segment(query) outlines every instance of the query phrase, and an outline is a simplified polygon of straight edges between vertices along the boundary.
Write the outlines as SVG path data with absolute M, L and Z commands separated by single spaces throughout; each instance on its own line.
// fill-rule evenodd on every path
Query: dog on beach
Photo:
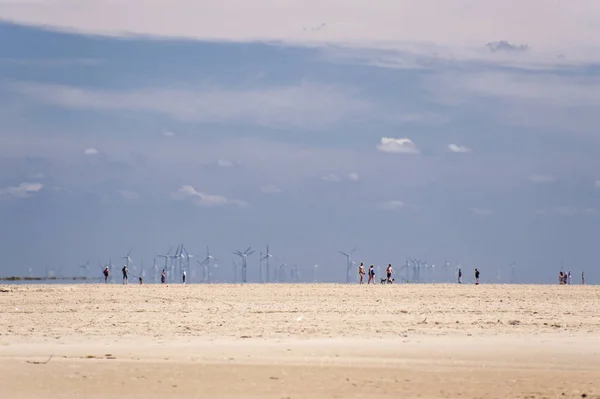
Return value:
M 390 280 L 389 280 L 386 278 L 380 278 L 380 283 L 383 284 L 391 284 L 396 280 L 393 278 Z

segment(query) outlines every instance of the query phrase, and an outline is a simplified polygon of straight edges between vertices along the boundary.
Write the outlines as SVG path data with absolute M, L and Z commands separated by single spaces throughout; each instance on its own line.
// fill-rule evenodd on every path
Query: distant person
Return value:
M 475 284 L 478 285 L 479 283 L 480 273 L 478 269 L 476 267 L 475 270 Z
M 570 285 L 571 285 L 572 277 L 571 271 L 569 269 L 567 276 L 567 284 Z
M 584 272 L 582 271 L 581 275 L 581 279 L 582 285 L 585 285 L 585 281 Z
M 364 265 L 361 261 L 361 263 L 359 267 L 359 274 L 360 284 L 364 284 L 364 276 L 365 272 Z
M 124 265 L 122 269 L 123 280 L 123 284 L 127 284 L 128 283 L 128 279 L 129 271 L 126 265 Z
M 161 275 L 161 283 L 164 284 L 166 283 L 166 272 L 163 268 Z
M 462 284 L 462 271 L 459 267 L 458 272 L 458 283 L 461 284 Z
M 559 283 L 560 285 L 564 285 L 564 274 L 561 270 L 559 273 Z
M 110 271 L 108 266 L 106 266 L 103 272 L 105 279 L 105 283 L 109 282 L 108 281 L 108 278 L 110 274 Z
M 388 266 L 386 270 L 387 278 L 387 283 L 390 284 L 393 282 L 392 279 L 393 269 L 391 264 L 388 264 Z
M 372 263 L 369 268 L 368 274 L 369 272 L 368 284 L 370 284 L 372 280 L 373 284 L 375 284 L 375 271 L 374 266 Z
M 183 284 L 187 283 L 186 282 L 186 272 L 184 269 L 182 279 L 183 280 Z
M 139 284 L 142 285 L 143 284 L 143 280 L 142 276 L 139 276 Z

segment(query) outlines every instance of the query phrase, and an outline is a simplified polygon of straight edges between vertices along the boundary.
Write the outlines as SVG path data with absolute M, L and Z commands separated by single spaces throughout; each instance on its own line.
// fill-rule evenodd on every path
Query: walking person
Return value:
M 122 269 L 123 280 L 123 284 L 128 284 L 128 279 L 129 271 L 126 265 L 124 265 Z
M 475 284 L 478 285 L 479 283 L 480 273 L 478 269 L 476 267 L 475 270 Z
M 375 271 L 374 266 L 375 265 L 371 264 L 368 271 L 369 275 L 368 280 L 368 284 L 372 283 L 370 282 L 372 281 L 374 285 L 375 283 Z
M 361 263 L 359 267 L 359 274 L 360 284 L 364 284 L 364 276 L 365 272 L 364 265 L 361 261 Z
M 110 271 L 108 266 L 106 266 L 103 272 L 105 279 L 105 284 L 109 283 L 108 282 L 108 278 L 110 274 Z
M 458 271 L 458 284 L 462 284 L 462 269 L 459 268 Z
M 163 269 L 161 275 L 161 283 L 164 284 L 166 283 L 166 273 L 165 269 Z
M 386 270 L 387 278 L 387 282 L 388 284 L 392 284 L 392 276 L 393 272 L 394 272 L 391 264 L 388 264 L 388 266 Z
M 567 276 L 567 284 L 570 285 L 571 285 L 572 277 L 571 271 L 569 269 Z
M 584 272 L 582 271 L 581 275 L 581 279 L 582 285 L 586 285 L 585 284 Z
M 186 272 L 184 269 L 182 279 L 183 280 L 182 283 L 185 284 L 186 282 Z

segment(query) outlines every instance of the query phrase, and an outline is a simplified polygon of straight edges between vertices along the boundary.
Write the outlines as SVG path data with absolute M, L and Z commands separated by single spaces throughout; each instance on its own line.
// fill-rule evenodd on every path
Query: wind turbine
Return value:
M 283 263 L 279 265 L 279 267 L 278 278 L 279 282 L 285 282 L 285 266 L 286 268 L 287 264 Z
M 203 267 L 204 276 L 202 282 L 207 281 L 205 282 L 210 283 L 210 266 L 211 262 L 213 262 L 218 259 L 211 256 L 209 249 L 208 245 L 205 259 L 201 261 L 197 261 L 199 265 Z
M 346 257 L 346 269 L 347 267 L 346 274 L 346 283 L 350 283 L 350 279 L 352 264 L 352 260 L 351 255 L 355 252 L 356 248 L 356 247 L 351 251 L 347 253 L 342 251 L 337 250 L 339 251 L 338 252 Z
M 245 283 L 247 282 L 247 257 L 255 252 L 251 247 L 249 247 L 243 252 L 242 252 L 238 250 L 232 253 L 240 257 L 242 261 L 242 282 Z
M 131 247 L 130 249 L 126 256 L 121 257 L 122 259 L 126 259 L 126 266 L 128 270 L 131 262 L 132 264 L 132 260 L 130 256 L 130 255 L 132 251 Z
M 171 273 L 174 277 L 179 271 L 177 266 L 180 266 L 181 253 L 182 245 L 178 245 L 178 246 L 174 255 L 170 255 L 171 263 Z
M 88 260 L 84 265 L 80 265 L 79 267 L 80 269 L 81 277 L 85 277 L 86 279 L 89 275 L 89 265 L 90 261 Z
M 315 283 L 316 281 L 315 276 L 316 278 L 316 270 L 318 269 L 319 265 L 317 264 L 315 264 L 312 269 L 312 282 Z
M 168 262 L 171 257 L 171 255 L 170 254 L 173 248 L 171 247 L 169 251 L 165 254 L 159 254 L 155 257 L 160 257 L 164 258 L 164 270 L 167 271 L 168 271 Z
M 263 257 L 261 251 L 260 262 L 260 269 L 262 274 L 262 261 L 266 259 L 266 282 L 269 283 L 270 279 L 270 275 L 269 260 L 272 256 L 272 255 L 269 251 L 269 246 L 267 245 L 266 253 Z
M 516 268 L 515 270 L 516 260 L 509 264 L 509 265 L 511 269 L 511 284 L 515 284 L 516 282 Z

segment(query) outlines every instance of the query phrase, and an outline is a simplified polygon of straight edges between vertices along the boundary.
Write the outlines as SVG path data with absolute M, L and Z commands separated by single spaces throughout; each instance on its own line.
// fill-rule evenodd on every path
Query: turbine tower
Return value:
M 219 260 L 210 255 L 209 247 L 207 245 L 207 250 L 205 259 L 201 261 L 199 260 L 197 261 L 199 265 L 203 268 L 203 277 L 202 282 L 206 282 L 209 283 L 211 282 L 210 274 L 211 276 L 210 268 L 210 264 L 216 260 Z
M 243 252 L 242 252 L 238 250 L 232 253 L 240 257 L 242 261 L 242 282 L 245 283 L 247 282 L 247 257 L 255 252 L 251 247 L 249 247 Z
M 516 267 L 516 263 L 514 260 L 513 262 L 509 264 L 509 265 L 511 269 L 511 284 L 515 284 L 516 282 L 516 270 L 515 265 Z
M 348 252 L 338 251 L 338 252 L 346 257 L 346 283 L 350 283 L 351 270 L 352 266 L 352 260 L 351 255 L 355 252 L 356 248 L 356 246 L 352 251 Z
M 89 265 L 90 261 L 89 260 L 84 264 L 79 266 L 80 270 L 81 277 L 84 278 L 90 277 L 89 276 Z
M 169 265 L 168 264 L 169 259 L 171 259 L 171 255 L 170 254 L 172 250 L 172 246 L 171 249 L 165 254 L 160 254 L 156 256 L 164 258 L 164 269 L 167 273 L 169 271 L 168 268 Z M 168 274 L 167 277 L 168 279 Z
M 260 263 L 260 267 L 261 273 L 262 275 L 262 261 L 266 259 L 266 278 L 265 280 L 268 284 L 270 281 L 270 275 L 269 260 L 272 256 L 272 255 L 269 251 L 269 247 L 267 244 L 266 253 L 263 257 L 261 251 Z M 261 281 L 262 283 L 262 279 L 261 277 Z
M 121 258 L 126 260 L 126 266 L 128 270 L 131 262 L 132 264 L 132 260 L 130 256 L 130 255 L 132 251 L 131 247 L 130 249 L 126 256 L 121 257 Z

